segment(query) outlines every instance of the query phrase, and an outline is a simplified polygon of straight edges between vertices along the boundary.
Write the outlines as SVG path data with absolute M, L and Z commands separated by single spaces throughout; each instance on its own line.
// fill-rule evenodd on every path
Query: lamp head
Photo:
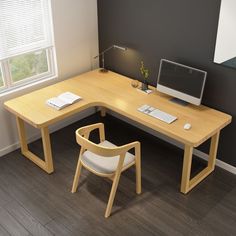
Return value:
M 125 51 L 128 49 L 126 47 L 122 47 L 117 45 L 113 45 L 113 48 L 118 49 Z
M 100 53 L 96 56 L 93 58 L 95 59 L 101 56 L 102 58 L 102 69 L 100 69 L 100 72 L 105 73 L 109 72 L 107 71 L 109 70 L 105 69 L 105 63 L 104 54 L 112 49 L 118 49 L 124 51 L 128 50 L 127 49 L 127 48 L 115 45 L 113 45 L 111 46 Z

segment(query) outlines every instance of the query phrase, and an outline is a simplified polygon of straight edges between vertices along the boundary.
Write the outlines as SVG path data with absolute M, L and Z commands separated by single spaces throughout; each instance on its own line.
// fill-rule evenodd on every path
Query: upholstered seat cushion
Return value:
M 119 160 L 119 156 L 110 157 L 106 157 L 95 154 L 89 151 L 85 151 L 83 155 L 81 157 L 81 161 L 87 166 L 96 171 L 100 173 L 106 174 L 110 174 L 116 171 Z M 127 152 L 125 156 L 125 158 L 123 166 L 124 167 L 132 163 L 135 159 L 134 155 L 130 154 L 132 153 Z M 104 147 L 107 147 L 112 148 L 117 146 L 115 145 L 110 142 L 106 140 L 98 144 Z

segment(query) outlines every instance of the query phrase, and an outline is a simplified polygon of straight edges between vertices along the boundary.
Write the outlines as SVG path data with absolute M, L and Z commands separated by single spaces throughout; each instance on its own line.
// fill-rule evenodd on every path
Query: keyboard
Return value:
M 169 124 L 178 119 L 174 116 L 160 110 L 155 108 L 148 105 L 144 105 L 140 107 L 139 106 L 138 111 L 139 111 L 145 114 L 149 115 L 162 121 Z

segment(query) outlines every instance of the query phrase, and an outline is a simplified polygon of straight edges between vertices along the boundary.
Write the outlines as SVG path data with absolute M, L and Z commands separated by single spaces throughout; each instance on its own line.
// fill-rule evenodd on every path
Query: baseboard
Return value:
M 91 115 L 95 113 L 96 112 L 95 108 L 90 108 L 75 115 L 54 125 L 50 127 L 49 128 L 50 133 L 52 133 L 71 124 L 75 122 Z M 0 150 L 0 157 L 1 157 L 19 148 L 20 146 L 19 142 L 16 142 Z M 41 138 L 41 136 L 39 132 L 38 133 L 31 136 L 27 139 L 28 143 L 30 143 L 37 140 L 37 139 Z
M 113 116 L 130 124 L 142 130 L 151 134 L 156 137 L 161 139 L 179 148 L 184 149 L 184 145 L 180 143 L 175 140 L 171 139 L 170 138 L 147 127 L 125 117 L 117 113 L 111 111 L 107 111 L 107 113 Z M 217 166 L 231 173 L 236 174 L 236 167 L 235 167 L 224 162 L 218 159 L 216 161 L 216 166 Z M 208 154 L 205 153 L 195 148 L 193 152 L 195 156 L 196 156 L 207 161 L 208 159 Z
M 218 159 L 216 159 L 216 166 L 217 166 L 225 170 L 227 170 L 227 171 L 236 175 L 236 167 L 233 166 L 228 164 L 227 163 L 222 161 Z M 194 155 L 207 161 L 208 159 L 208 154 L 205 153 L 199 150 L 195 149 L 194 151 Z

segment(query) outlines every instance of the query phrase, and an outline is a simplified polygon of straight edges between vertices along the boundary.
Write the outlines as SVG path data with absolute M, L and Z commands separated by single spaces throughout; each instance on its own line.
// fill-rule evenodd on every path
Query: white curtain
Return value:
M 51 0 L 0 0 L 0 60 L 1 60 L 25 53 L 34 51 L 53 46 L 53 40 L 51 8 Z

